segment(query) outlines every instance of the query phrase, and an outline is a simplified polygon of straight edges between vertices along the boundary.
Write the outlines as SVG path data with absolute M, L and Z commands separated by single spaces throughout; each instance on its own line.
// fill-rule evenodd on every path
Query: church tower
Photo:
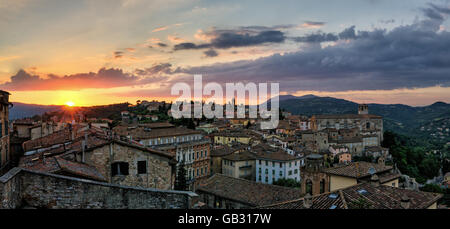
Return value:
M 369 114 L 368 109 L 368 105 L 366 104 L 359 104 L 358 107 L 358 114 L 362 115 L 367 114 Z

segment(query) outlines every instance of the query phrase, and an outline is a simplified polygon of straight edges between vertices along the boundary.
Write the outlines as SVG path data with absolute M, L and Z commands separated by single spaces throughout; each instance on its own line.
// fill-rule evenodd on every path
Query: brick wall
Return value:
M 0 208 L 17 208 L 30 207 L 34 208 L 71 209 L 99 208 L 106 209 L 135 209 L 139 208 L 152 209 L 185 209 L 195 207 L 198 197 L 195 193 L 191 192 L 139 188 L 123 186 L 69 177 L 17 168 L 16 167 L 0 178 Z

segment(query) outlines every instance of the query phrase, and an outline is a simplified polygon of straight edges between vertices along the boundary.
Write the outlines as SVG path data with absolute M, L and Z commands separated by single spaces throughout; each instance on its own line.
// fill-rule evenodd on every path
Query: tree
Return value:
M 193 120 L 191 119 L 188 120 L 187 128 L 195 130 L 196 125 L 195 124 Z
M 185 191 L 188 189 L 187 184 L 186 175 L 186 171 L 184 163 L 185 162 L 181 162 L 178 168 L 175 181 L 175 185 L 174 189 L 177 190 Z
M 443 189 L 438 185 L 434 184 L 427 184 L 420 188 L 421 191 L 428 192 L 439 193 L 443 193 L 441 194 L 445 193 Z
M 289 187 L 296 188 L 300 188 L 301 183 L 296 181 L 293 179 L 288 179 L 283 178 L 279 179 L 273 182 L 273 186 L 274 185 Z

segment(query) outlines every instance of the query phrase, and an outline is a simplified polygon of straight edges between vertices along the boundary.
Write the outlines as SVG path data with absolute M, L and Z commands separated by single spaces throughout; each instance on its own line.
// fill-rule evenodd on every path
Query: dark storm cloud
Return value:
M 339 38 L 342 39 L 346 40 L 349 39 L 356 39 L 357 36 L 356 35 L 355 26 L 352 26 L 344 30 L 340 33 L 339 34 Z
M 174 46 L 174 50 L 202 49 L 209 48 L 226 49 L 236 47 L 242 47 L 259 45 L 267 43 L 283 43 L 286 38 L 282 31 L 274 30 L 260 31 L 267 27 L 243 27 L 238 30 L 215 30 L 206 34 L 211 37 L 211 42 L 198 45 L 194 43 L 181 43 Z
M 277 54 L 255 60 L 238 61 L 231 63 L 181 69 L 176 71 L 191 74 L 205 74 L 204 80 L 224 83 L 241 81 L 254 82 L 263 82 L 278 81 L 282 90 L 290 91 L 307 90 L 339 91 L 350 90 L 369 90 L 426 87 L 438 85 L 450 87 L 450 33 L 446 31 L 439 31 L 439 26 L 443 21 L 438 17 L 431 17 L 424 11 L 426 19 L 410 25 L 397 27 L 390 31 L 379 29 L 371 31 L 360 31 L 356 32 L 353 26 L 334 36 L 322 33 L 302 38 L 301 42 L 307 42 L 343 39 L 349 39 L 349 42 L 338 42 L 333 46 L 324 47 L 312 46 L 301 51 L 281 55 Z M 437 9 L 431 6 L 430 9 L 445 16 L 447 7 Z
M 197 45 L 193 43 L 189 42 L 183 42 L 185 43 L 181 43 L 174 46 L 174 49 L 175 51 L 180 50 L 198 49 L 202 49 L 211 47 L 211 45 L 209 44 L 205 44 Z
M 122 57 L 124 52 L 122 51 L 116 51 L 113 53 L 115 59 L 116 58 L 121 58 Z
M 297 42 L 312 43 L 316 43 L 327 42 L 336 41 L 339 39 L 337 35 L 331 33 L 327 33 L 317 32 L 318 33 L 314 33 L 304 36 L 291 38 Z
M 160 47 L 167 47 L 168 45 L 164 43 L 160 43 L 162 42 L 156 44 Z
M 136 69 L 135 72 L 138 75 L 143 76 L 161 74 L 171 74 L 172 72 L 171 67 L 173 66 L 169 63 L 159 63 L 161 64 L 156 64 L 151 67 L 143 69 Z
M 218 54 L 215 50 L 211 49 L 204 52 L 204 53 L 206 57 L 214 57 L 218 56 Z

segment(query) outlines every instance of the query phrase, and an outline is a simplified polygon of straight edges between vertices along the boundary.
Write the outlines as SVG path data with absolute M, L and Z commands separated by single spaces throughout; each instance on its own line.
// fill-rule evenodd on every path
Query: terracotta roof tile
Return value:
M 220 174 L 215 174 L 198 187 L 197 191 L 209 193 L 225 198 L 247 204 L 254 207 L 283 202 L 290 200 L 301 198 L 300 190 L 296 189 L 260 183 L 243 179 L 230 177 Z

